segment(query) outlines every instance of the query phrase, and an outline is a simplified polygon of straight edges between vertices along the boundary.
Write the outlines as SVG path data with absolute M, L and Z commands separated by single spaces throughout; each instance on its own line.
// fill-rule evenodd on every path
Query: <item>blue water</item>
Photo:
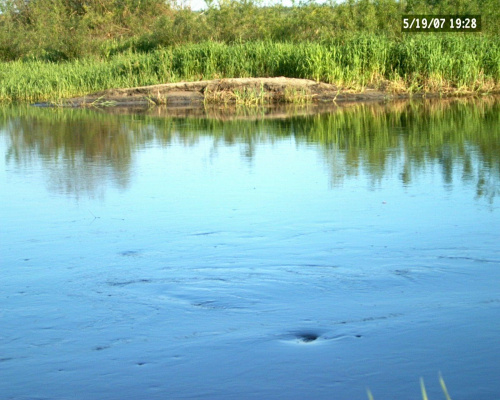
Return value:
M 500 128 L 495 120 L 498 106 L 487 106 L 478 118 L 477 105 L 443 107 L 437 117 L 420 104 L 405 111 L 368 107 L 320 116 L 291 118 L 287 121 L 207 121 L 107 115 L 86 111 L 60 110 L 52 117 L 47 110 L 6 109 L 0 122 L 1 254 L 0 399 L 367 399 L 367 387 L 376 399 L 420 399 L 420 377 L 424 378 L 430 400 L 444 397 L 438 381 L 440 371 L 453 399 L 494 399 L 500 397 L 500 289 L 500 212 L 498 202 Z M 440 139 L 428 146 L 419 137 L 424 131 Z M 442 134 L 445 126 L 462 127 L 463 132 Z M 416 118 L 413 124 L 398 123 L 408 116 Z M 322 128 L 329 132 L 327 141 L 317 133 Z M 429 121 L 435 118 L 444 120 L 439 127 Z M 361 121 L 358 132 L 350 121 Z

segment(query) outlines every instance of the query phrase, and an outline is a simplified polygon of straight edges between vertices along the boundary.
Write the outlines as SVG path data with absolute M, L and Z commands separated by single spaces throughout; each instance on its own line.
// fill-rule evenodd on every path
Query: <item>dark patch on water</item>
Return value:
M 399 270 L 394 270 L 394 274 L 399 275 L 406 275 L 410 274 L 410 271 L 407 269 L 397 269 Z
M 205 300 L 207 301 L 202 301 L 192 302 L 191 304 L 192 306 L 204 309 L 211 310 L 243 310 L 248 308 L 248 307 L 241 305 L 237 305 L 233 303 L 222 302 L 217 300 Z
M 336 265 L 324 264 L 301 264 L 298 266 L 302 267 L 319 268 L 329 268 L 336 269 L 340 267 Z
M 300 344 L 311 344 L 316 342 L 320 340 L 327 339 L 327 338 L 323 336 L 323 332 L 307 329 L 308 330 L 293 331 L 287 334 L 281 336 L 284 341 L 291 343 Z
M 300 332 L 295 332 L 291 335 L 285 335 L 288 342 L 296 343 L 301 344 L 310 344 L 318 342 L 327 342 L 350 338 L 359 338 L 357 339 L 364 337 L 360 334 L 355 334 L 351 335 L 347 334 L 341 334 L 321 333 L 313 331 L 298 331 Z
M 119 255 L 126 257 L 134 257 L 139 255 L 140 253 L 140 251 L 138 250 L 129 250 L 125 251 L 119 252 Z
M 189 236 L 206 236 L 216 234 L 220 232 L 214 231 L 206 231 L 208 232 L 203 232 L 193 233 Z
M 366 317 L 361 319 L 349 320 L 341 320 L 337 322 L 334 322 L 334 324 L 340 324 L 342 325 L 347 324 L 351 324 L 369 322 L 383 320 L 385 320 L 393 318 L 397 318 L 405 315 L 401 313 L 389 313 L 391 314 L 380 316 L 370 317 Z
M 38 396 L 34 397 L 30 396 L 28 397 L 16 397 L 16 399 L 21 400 L 55 400 L 51 397 L 42 397 Z
M 480 304 L 485 304 L 500 303 L 500 299 L 488 299 L 490 300 L 485 300 L 480 302 Z
M 439 256 L 438 258 L 442 259 L 459 260 L 464 260 L 477 262 L 484 263 L 500 263 L 500 260 L 494 260 L 478 258 L 462 256 Z
M 217 308 L 223 308 L 220 306 L 218 306 L 214 300 L 207 300 L 209 301 L 193 302 L 192 304 L 193 306 L 198 307 L 214 309 Z
M 109 282 L 108 280 L 107 284 L 110 286 L 120 287 L 129 285 L 133 284 L 142 283 L 149 283 L 153 281 L 149 279 L 140 279 L 138 280 L 123 281 Z
M 413 272 L 411 270 L 407 269 L 398 269 L 393 271 L 393 274 L 402 278 L 404 278 L 410 281 L 414 282 L 415 280 L 416 279 L 412 276 Z
M 300 333 L 297 335 L 297 339 L 301 342 L 306 343 L 310 343 L 315 341 L 320 337 L 318 334 L 309 332 L 302 332 L 304 333 Z

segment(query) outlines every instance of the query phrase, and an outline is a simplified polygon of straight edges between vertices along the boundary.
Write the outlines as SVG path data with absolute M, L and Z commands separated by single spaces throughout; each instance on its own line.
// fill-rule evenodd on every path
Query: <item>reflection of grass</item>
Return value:
M 451 400 L 451 398 L 449 394 L 443 378 L 442 377 L 440 373 L 439 375 L 439 379 L 441 387 L 446 398 L 446 400 Z M 422 398 L 422 400 L 429 400 L 426 390 L 423 378 L 420 378 L 420 383 Z M 370 390 L 368 388 L 367 391 L 367 395 L 369 400 L 374 400 L 374 398 Z
M 160 118 L 144 115 L 142 121 L 133 123 L 133 135 L 130 135 L 126 116 L 97 114 L 88 109 L 48 109 L 29 107 L 0 108 L 0 130 L 11 136 L 12 154 L 24 154 L 23 148 L 31 148 L 49 158 L 56 154 L 84 152 L 87 157 L 97 156 L 117 165 L 129 163 L 133 147 L 145 145 L 151 139 L 167 145 L 175 138 L 186 143 L 194 143 L 204 137 L 211 137 L 214 143 L 223 142 L 227 144 L 244 143 L 254 147 L 256 143 L 292 137 L 297 144 L 314 144 L 323 154 L 324 159 L 331 171 L 331 182 L 334 187 L 364 170 L 374 185 L 389 173 L 398 173 L 402 185 L 410 185 L 419 173 L 434 166 L 440 170 L 444 184 L 452 185 L 457 179 L 472 187 L 477 197 L 493 202 L 494 198 L 500 195 L 500 102 L 490 98 L 474 101 L 464 99 L 449 101 L 395 103 L 389 107 L 359 105 L 319 115 L 300 116 L 292 115 L 275 120 L 266 119 L 266 108 L 234 104 L 221 108 L 207 105 L 207 113 L 215 117 L 181 119 L 169 117 Z M 226 112 L 234 111 L 230 118 Z M 37 130 L 31 129 L 34 122 Z M 110 129 L 115 133 L 109 136 Z

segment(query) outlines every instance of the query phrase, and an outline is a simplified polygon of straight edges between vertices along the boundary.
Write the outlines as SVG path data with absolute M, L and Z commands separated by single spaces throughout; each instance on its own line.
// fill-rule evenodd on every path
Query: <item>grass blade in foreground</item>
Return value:
M 440 384 L 444 394 L 445 394 L 446 400 L 452 400 L 448 392 L 443 378 L 442 377 L 441 373 L 440 372 L 439 377 Z M 420 378 L 420 383 L 422 395 L 422 400 L 429 400 L 426 390 L 423 378 Z M 367 391 L 367 395 L 369 400 L 374 400 L 374 398 L 370 390 L 368 388 Z

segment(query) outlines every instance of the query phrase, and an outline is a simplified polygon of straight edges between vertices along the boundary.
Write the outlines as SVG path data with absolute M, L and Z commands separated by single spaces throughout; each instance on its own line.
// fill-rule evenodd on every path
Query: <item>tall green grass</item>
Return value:
M 500 37 L 470 36 L 452 34 L 407 36 L 400 39 L 359 34 L 325 43 L 306 42 L 296 43 L 284 43 L 267 41 L 230 44 L 208 42 L 164 48 L 147 53 L 129 51 L 101 61 L 92 58 L 56 63 L 36 60 L 4 62 L 0 64 L 0 102 L 22 102 L 55 101 L 59 99 L 87 94 L 109 88 L 130 87 L 172 82 L 235 77 L 264 77 L 281 76 L 310 79 L 339 85 L 344 88 L 362 90 L 367 86 L 388 86 L 390 90 L 403 91 L 443 91 L 456 90 L 485 92 L 498 89 L 500 81 Z

